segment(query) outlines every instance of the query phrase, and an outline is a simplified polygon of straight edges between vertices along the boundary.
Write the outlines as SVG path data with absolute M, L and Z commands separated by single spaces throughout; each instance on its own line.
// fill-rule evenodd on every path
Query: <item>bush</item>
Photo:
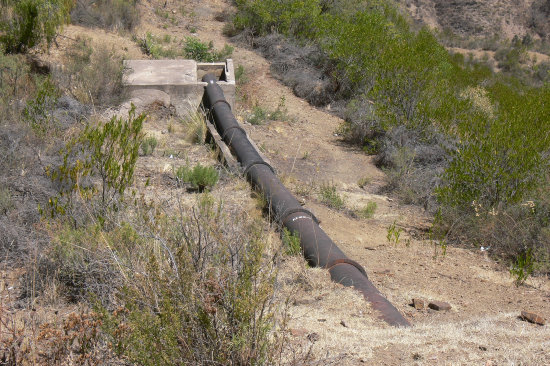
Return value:
M 185 183 L 189 183 L 195 188 L 202 192 L 206 189 L 210 190 L 213 186 L 217 183 L 219 175 L 217 171 L 214 167 L 207 166 L 203 166 L 199 163 L 192 168 L 185 166 L 180 167 L 176 172 L 176 176 L 179 181 Z
M 355 211 L 355 214 L 360 218 L 369 219 L 373 217 L 375 212 L 377 208 L 377 206 L 376 202 L 370 201 L 372 202 L 368 202 L 366 206 L 361 209 Z
M 113 30 L 123 30 L 132 31 L 138 25 L 140 20 L 139 13 L 136 7 L 138 0 L 77 0 L 74 8 L 71 13 L 71 20 L 73 23 L 90 27 L 98 27 Z
M 345 208 L 345 201 L 343 197 L 337 192 L 337 188 L 334 184 L 324 183 L 319 187 L 320 199 L 321 197 L 321 202 L 332 208 L 339 210 Z
M 0 16 L 0 42 L 7 53 L 23 53 L 34 47 L 44 40 L 46 41 L 48 47 L 55 38 L 58 30 L 61 26 L 69 21 L 69 14 L 73 4 L 73 0 L 4 0 L 0 5 L 2 13 Z
M 245 221 L 242 212 L 225 211 L 208 195 L 200 195 L 193 208 L 183 208 L 179 217 L 155 214 L 158 208 L 140 206 L 141 215 L 132 215 L 133 221 L 120 223 L 108 231 L 96 225 L 76 230 L 66 227 L 58 231 L 49 277 L 53 271 L 67 293 L 82 299 L 82 295 L 94 304 L 105 337 L 110 349 L 128 362 L 144 365 L 211 364 L 233 365 L 270 364 L 280 346 L 270 332 L 274 326 L 273 295 L 276 275 L 273 257 L 264 255 L 269 248 L 263 239 L 266 233 L 257 223 Z
M 193 37 L 187 37 L 178 43 L 180 45 L 167 47 L 163 45 L 164 39 L 156 36 L 149 32 L 148 31 L 143 39 L 135 39 L 145 54 L 146 53 L 156 59 L 165 58 L 174 58 L 179 56 L 195 60 L 201 62 L 211 62 L 222 61 L 231 56 L 234 48 L 226 44 L 222 50 L 214 50 L 213 42 L 205 43 Z
M 58 182 L 59 186 L 58 195 L 49 199 L 49 212 L 51 216 L 68 214 L 75 222 L 78 215 L 74 214 L 73 199 L 76 194 L 86 201 L 90 201 L 95 195 L 97 191 L 93 184 L 86 184 L 86 177 L 100 176 L 100 192 L 101 201 L 99 218 L 103 216 L 108 208 L 117 206 L 119 200 L 123 199 L 124 192 L 133 183 L 133 176 L 138 157 L 138 152 L 143 140 L 142 126 L 146 116 L 142 114 L 136 117 L 134 105 L 129 112 L 127 120 L 116 116 L 103 125 L 89 125 L 76 137 L 69 142 L 60 153 L 64 162 L 59 167 L 48 167 L 46 171 L 53 181 Z
M 155 149 L 158 144 L 158 140 L 153 136 L 149 136 L 151 137 L 144 138 L 143 142 L 141 144 L 141 151 L 144 156 L 152 155 Z

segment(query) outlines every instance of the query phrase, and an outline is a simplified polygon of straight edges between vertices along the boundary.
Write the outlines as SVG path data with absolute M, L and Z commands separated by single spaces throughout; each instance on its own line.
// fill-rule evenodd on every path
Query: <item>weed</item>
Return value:
M 514 278 L 517 287 L 524 283 L 533 272 L 534 268 L 535 261 L 532 249 L 530 248 L 523 252 L 519 254 L 510 269 L 510 276 Z
M 357 210 L 356 211 L 355 213 L 358 217 L 368 219 L 372 218 L 377 208 L 377 206 L 376 202 L 371 201 L 369 202 L 368 202 L 366 206 L 361 209 Z
M 387 236 L 388 243 L 392 243 L 398 244 L 400 239 L 401 231 L 402 233 L 403 229 L 396 226 L 396 221 L 395 221 L 388 227 L 387 232 Z
M 250 124 L 255 125 L 260 125 L 265 123 L 268 121 L 278 121 L 283 120 L 288 118 L 287 111 L 285 104 L 285 98 L 286 97 L 282 96 L 278 105 L 275 110 L 270 110 L 267 108 L 261 106 L 256 102 L 252 110 L 251 114 L 247 119 Z
M 282 235 L 282 240 L 285 247 L 285 253 L 291 256 L 300 255 L 302 251 L 300 243 L 301 242 L 300 238 L 299 233 L 295 232 L 296 233 L 291 233 L 287 228 L 283 228 Z
M 152 155 L 154 151 L 158 144 L 158 140 L 154 136 L 150 136 L 143 139 L 143 141 L 141 144 L 141 151 L 144 156 Z
M 249 81 L 249 77 L 243 65 L 238 65 L 235 70 L 235 81 L 239 84 L 245 84 Z
M 76 99 L 85 104 L 96 104 L 102 106 L 117 104 L 125 98 L 124 88 L 122 83 L 123 69 L 122 58 L 104 46 L 93 46 L 91 39 L 80 38 L 71 47 L 67 52 L 69 59 L 67 67 L 67 72 L 58 76 L 59 81 L 64 87 L 64 89 L 71 93 Z
M 218 172 L 214 167 L 208 166 L 203 166 L 199 163 L 192 168 L 188 166 L 183 166 L 177 169 L 176 173 L 176 177 L 179 182 L 186 183 L 191 183 L 192 186 L 202 192 L 206 189 L 209 190 L 217 183 L 219 176 Z
M 337 192 L 337 188 L 334 184 L 324 183 L 319 187 L 321 202 L 332 208 L 339 210 L 344 208 L 345 204 L 345 199 Z
M 10 190 L 2 186 L 0 186 L 0 214 L 2 215 L 7 214 L 9 210 L 10 210 L 14 207 L 14 203 L 11 195 Z
M 200 110 L 198 111 L 190 111 L 180 120 L 186 127 L 186 136 L 190 142 L 199 144 L 203 144 L 206 139 L 207 128 L 206 126 L 205 113 Z
M 365 177 L 360 178 L 357 183 L 360 188 L 363 188 L 368 185 L 372 182 L 372 178 L 370 177 L 365 176 Z
M 252 112 L 252 113 L 248 118 L 248 122 L 253 125 L 259 125 L 264 124 L 267 120 L 269 115 L 268 111 L 264 108 L 257 104 L 253 107 Z

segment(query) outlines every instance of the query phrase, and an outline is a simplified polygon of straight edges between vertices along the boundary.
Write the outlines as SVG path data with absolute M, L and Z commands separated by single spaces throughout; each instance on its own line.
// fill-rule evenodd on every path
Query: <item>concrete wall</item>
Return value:
M 202 99 L 206 83 L 200 81 L 205 73 L 214 73 L 218 78 L 218 83 L 221 87 L 230 106 L 234 110 L 235 98 L 235 82 L 233 61 L 227 58 L 226 62 L 214 63 L 198 63 L 193 60 L 125 60 L 123 82 L 130 95 L 138 95 L 141 90 L 158 90 L 167 93 L 170 97 L 170 102 L 176 109 L 178 115 L 184 116 L 188 113 L 197 109 Z

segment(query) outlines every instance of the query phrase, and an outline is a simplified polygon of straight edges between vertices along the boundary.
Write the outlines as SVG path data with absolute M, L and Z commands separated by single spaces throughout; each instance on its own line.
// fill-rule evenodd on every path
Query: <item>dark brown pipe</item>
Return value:
M 222 89 L 217 85 L 215 76 L 208 74 L 202 78 L 207 83 L 203 100 L 203 104 L 209 111 L 218 132 L 224 141 L 232 150 L 243 168 L 244 173 L 257 190 L 262 192 L 267 200 L 270 214 L 275 221 L 280 223 L 293 233 L 299 236 L 304 256 L 310 265 L 328 268 L 333 281 L 356 288 L 371 304 L 373 308 L 379 313 L 379 317 L 392 325 L 399 326 L 410 326 L 410 324 L 388 300 L 384 298 L 369 280 L 363 267 L 345 255 L 320 227 L 318 221 L 312 213 L 302 207 L 296 199 L 280 181 L 271 166 L 265 162 L 247 138 L 245 131 L 240 127 L 224 97 Z

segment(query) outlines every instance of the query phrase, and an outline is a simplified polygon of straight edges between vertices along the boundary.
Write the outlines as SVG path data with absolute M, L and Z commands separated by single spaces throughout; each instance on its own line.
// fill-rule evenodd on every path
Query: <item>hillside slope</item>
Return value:
M 475 1 L 463 0 L 448 1 L 442 0 L 408 0 L 399 2 L 407 9 L 414 19 L 436 29 L 448 29 L 457 34 L 464 36 L 493 36 L 495 33 L 510 39 L 517 35 L 522 36 L 529 33 L 533 36 L 548 39 L 550 35 L 550 2 L 543 0 L 520 0 L 516 1 L 504 0 L 479 0 Z

